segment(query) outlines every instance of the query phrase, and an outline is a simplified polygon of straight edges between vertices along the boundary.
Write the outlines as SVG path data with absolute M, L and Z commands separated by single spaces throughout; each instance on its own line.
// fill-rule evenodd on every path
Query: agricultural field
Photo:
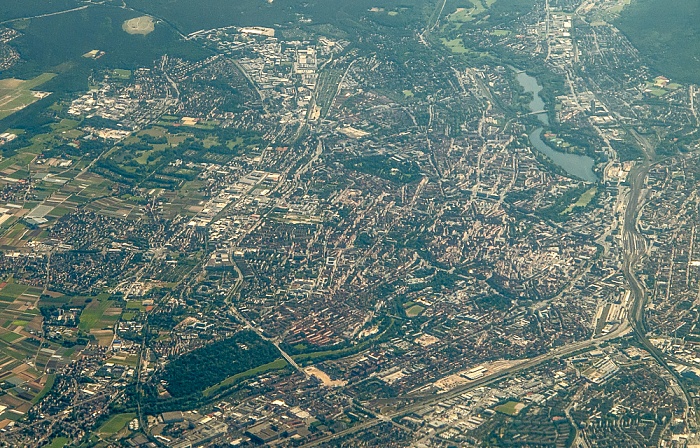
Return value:
M 76 145 L 74 142 L 85 134 L 76 128 L 81 124 L 77 120 L 63 119 L 41 127 L 41 132 L 33 135 L 14 129 L 0 129 L 0 132 L 13 132 L 19 136 L 10 143 L 0 147 L 3 158 L 0 164 L 0 177 L 6 177 L 16 179 L 27 179 L 30 171 L 37 187 L 37 195 L 39 199 L 44 199 L 60 188 L 65 183 L 80 172 L 88 162 L 83 162 L 83 157 L 92 158 L 87 144 L 82 152 L 78 148 L 68 145 Z M 66 155 L 67 149 L 74 156 Z
M 110 345 L 114 337 L 113 328 L 121 316 L 123 309 L 118 307 L 114 307 L 114 302 L 107 299 L 107 294 L 101 294 L 89 301 L 80 315 L 79 329 L 92 335 L 97 339 L 99 345 L 106 347 Z
M 108 216 L 125 219 L 138 217 L 143 212 L 136 203 L 131 202 L 118 198 L 109 197 L 96 200 L 88 204 L 85 209 Z
M 121 365 L 133 368 L 137 366 L 139 360 L 138 355 L 126 355 L 118 354 L 120 355 L 115 355 L 109 358 L 108 362 L 114 364 Z
M 93 173 L 84 171 L 85 167 L 95 159 L 98 154 L 111 149 L 111 145 L 88 140 L 80 140 L 85 133 L 78 129 L 82 122 L 74 119 L 59 118 L 41 126 L 38 133 L 23 132 L 19 129 L 8 129 L 19 137 L 0 148 L 4 158 L 0 163 L 0 179 L 0 183 L 13 182 L 9 179 L 26 180 L 31 174 L 33 187 L 33 200 L 8 205 L 0 216 L 0 247 L 7 249 L 25 247 L 29 241 L 41 241 L 47 236 L 44 227 L 35 227 L 36 222 L 26 221 L 37 218 L 50 224 L 81 207 L 115 217 L 129 217 L 137 205 L 128 198 L 111 197 L 113 182 Z M 59 111 L 64 106 L 59 102 L 50 107 Z
M 6 408 L 0 416 L 0 421 L 7 418 L 13 420 L 20 416 L 15 411 L 24 413 L 34 404 L 41 400 L 51 389 L 54 383 L 54 375 L 46 374 L 46 369 L 55 369 L 59 366 L 68 364 L 75 350 L 65 348 L 47 341 L 42 343 L 31 334 L 29 330 L 35 333 L 41 328 L 42 317 L 38 307 L 43 289 L 15 283 L 13 279 L 8 279 L 0 284 L 0 384 L 3 384 L 4 395 L 0 396 L 0 405 Z
M 4 287 L 0 291 L 0 300 L 4 300 L 9 299 L 9 301 L 13 301 L 23 294 L 29 290 L 29 287 L 24 285 L 13 283 L 6 283 Z M 32 292 L 36 292 L 41 293 L 41 291 L 34 288 L 32 288 Z
M 25 80 L 10 78 L 0 80 L 0 120 L 12 114 L 49 95 L 50 93 L 33 90 L 51 79 L 57 75 L 51 73 L 45 73 L 29 80 Z

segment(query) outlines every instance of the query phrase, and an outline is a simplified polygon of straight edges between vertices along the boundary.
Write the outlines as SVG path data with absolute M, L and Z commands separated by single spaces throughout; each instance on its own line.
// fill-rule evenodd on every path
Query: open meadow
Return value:
M 22 109 L 48 95 L 49 93 L 32 90 L 52 79 L 56 75 L 51 73 L 45 73 L 29 80 L 23 80 L 11 78 L 0 80 L 0 120 Z

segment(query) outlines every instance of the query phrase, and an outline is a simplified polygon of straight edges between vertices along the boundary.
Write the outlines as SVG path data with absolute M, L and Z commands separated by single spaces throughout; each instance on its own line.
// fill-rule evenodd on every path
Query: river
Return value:
M 593 171 L 594 161 L 591 157 L 582 155 L 565 153 L 555 150 L 546 144 L 542 138 L 543 127 L 539 127 L 529 134 L 529 140 L 536 150 L 546 155 L 556 165 L 560 167 L 567 173 L 588 182 L 597 182 L 598 178 Z M 531 112 L 543 112 L 535 114 L 539 121 L 545 126 L 549 125 L 549 119 L 545 109 L 545 104 L 539 94 L 543 87 L 538 84 L 537 79 L 524 72 L 517 72 L 516 79 L 526 92 L 531 93 L 533 98 L 528 106 Z

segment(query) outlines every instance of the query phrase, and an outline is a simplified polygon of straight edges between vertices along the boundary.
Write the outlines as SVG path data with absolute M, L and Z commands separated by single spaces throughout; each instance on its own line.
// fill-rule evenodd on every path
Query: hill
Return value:
M 671 2 L 664 0 L 637 0 L 624 9 L 617 21 L 616 25 L 657 71 L 676 80 L 700 84 L 700 29 L 697 25 L 700 21 L 700 5 L 697 0 L 675 0 Z

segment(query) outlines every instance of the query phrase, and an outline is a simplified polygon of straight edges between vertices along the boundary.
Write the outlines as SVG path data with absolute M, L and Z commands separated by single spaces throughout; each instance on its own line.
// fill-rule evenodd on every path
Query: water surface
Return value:
M 529 134 L 529 140 L 536 150 L 544 154 L 551 159 L 553 163 L 560 167 L 568 174 L 589 182 L 597 182 L 598 178 L 593 171 L 594 160 L 588 156 L 561 152 L 554 149 L 547 145 L 542 138 L 543 127 L 539 127 Z M 524 72 L 517 72 L 516 79 L 525 91 L 532 94 L 533 98 L 528 106 L 531 112 L 540 112 L 535 115 L 541 123 L 545 126 L 549 125 L 548 115 L 545 111 L 545 104 L 539 94 L 544 88 L 538 84 L 537 79 Z

